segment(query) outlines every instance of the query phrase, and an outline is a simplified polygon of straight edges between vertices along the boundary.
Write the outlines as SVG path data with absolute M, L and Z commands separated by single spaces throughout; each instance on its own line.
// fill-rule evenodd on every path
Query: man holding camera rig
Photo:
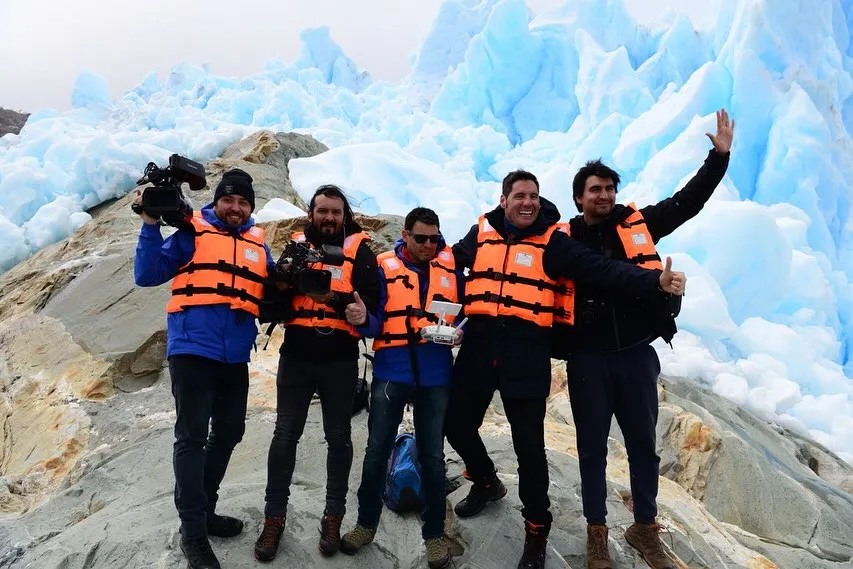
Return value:
M 587 520 L 587 568 L 610 569 L 606 516 L 606 465 L 611 421 L 614 414 L 623 434 L 628 457 L 635 522 L 625 532 L 626 541 L 639 551 L 646 562 L 655 569 L 668 569 L 679 567 L 665 552 L 659 539 L 656 502 L 660 459 L 656 451 L 656 426 L 658 414 L 657 381 L 661 366 L 651 342 L 660 337 L 669 343 L 676 331 L 674 317 L 680 308 L 680 297 L 641 299 L 635 294 L 616 294 L 589 283 L 567 283 L 574 291 L 556 301 L 564 307 L 564 315 L 555 318 L 553 357 L 566 360 L 568 387 L 575 424 L 582 488 L 583 513 Z M 619 174 L 599 161 L 590 161 L 576 173 L 572 190 L 577 209 L 582 213 L 563 225 L 572 238 L 605 256 L 651 269 L 663 267 L 654 244 L 699 213 L 724 176 L 728 165 L 734 125 L 725 110 L 717 111 L 716 135 L 707 134 L 713 146 L 698 173 L 676 195 L 644 208 L 615 204 Z
M 489 502 L 498 500 L 507 494 L 478 432 L 496 389 L 500 391 L 518 462 L 518 481 L 525 531 L 525 547 L 517 568 L 538 569 L 544 567 L 547 541 L 552 521 L 548 491 L 549 479 L 544 437 L 544 421 L 551 380 L 551 327 L 555 311 L 554 298 L 558 277 L 568 277 L 612 292 L 630 293 L 644 298 L 655 297 L 663 291 L 680 294 L 684 281 L 684 273 L 672 272 L 668 264 L 664 270 L 644 270 L 619 261 L 611 261 L 576 242 L 557 229 L 558 210 L 550 201 L 540 198 L 538 180 L 531 172 L 516 170 L 504 177 L 499 207 L 481 216 L 465 237 L 452 248 L 457 268 L 470 270 L 465 283 L 464 310 L 470 320 L 455 364 L 446 421 L 446 438 L 465 463 L 467 474 L 473 483 L 467 496 L 454 507 L 460 518 L 478 515 Z
M 163 240 L 158 219 L 144 209 L 144 193 L 139 191 L 134 205 L 143 221 L 134 261 L 135 282 L 139 286 L 157 286 L 174 278 L 171 288 L 172 296 L 167 306 L 167 354 L 176 410 L 173 462 L 175 477 L 175 502 L 181 521 L 180 545 L 192 569 L 219 569 L 220 565 L 208 541 L 208 536 L 233 537 L 242 532 L 243 522 L 237 518 L 215 514 L 218 491 L 233 450 L 244 434 L 248 392 L 248 360 L 257 335 L 256 319 L 267 279 L 276 266 L 264 241 L 264 233 L 250 217 L 256 203 L 251 176 L 238 168 L 225 172 L 215 191 L 213 202 L 187 218 L 173 220 L 179 231 Z
M 378 310 L 372 313 L 357 295 L 346 310 L 347 320 L 368 337 L 374 337 L 374 376 L 371 388 L 371 407 L 368 425 L 369 435 L 358 496 L 359 506 L 357 525 L 342 538 L 341 551 L 351 555 L 373 541 L 383 507 L 382 498 L 386 470 L 406 404 L 413 403 L 417 454 L 422 468 L 424 500 L 422 535 L 425 543 L 429 568 L 436 569 L 446 567 L 452 558 L 443 538 L 445 514 L 444 418 L 448 402 L 449 386 L 453 362 L 452 345 L 435 343 L 422 338 L 422 329 L 438 321 L 435 315 L 427 311 L 433 301 L 458 303 L 460 296 L 461 274 L 456 271 L 453 256 L 440 233 L 438 215 L 431 209 L 417 207 L 406 215 L 402 236 L 393 249 L 378 256 L 380 288 Z M 461 340 L 461 330 L 456 333 L 456 344 Z
M 367 244 L 369 238 L 355 221 L 352 210 L 344 194 L 337 186 L 323 185 L 316 190 L 309 204 L 308 221 L 303 234 L 294 234 L 294 240 L 307 242 L 314 249 L 333 247 L 343 248 L 343 262 L 336 266 L 329 263 L 309 263 L 311 272 L 302 267 L 283 266 L 285 292 L 275 302 L 274 311 L 281 315 L 261 316 L 264 321 L 283 321 L 286 327 L 277 375 L 277 408 L 276 423 L 269 453 L 263 529 L 255 544 L 254 554 L 259 561 L 270 561 L 275 558 L 283 531 L 298 442 L 303 432 L 311 400 L 315 391 L 319 395 L 327 445 L 327 477 L 325 510 L 320 525 L 319 551 L 325 555 L 334 555 L 340 549 L 340 527 L 344 514 L 353 454 L 350 426 L 353 402 L 358 378 L 359 334 L 346 317 L 346 307 L 353 302 L 356 291 L 369 310 L 376 310 L 379 292 L 376 257 Z M 319 269 L 330 271 L 332 278 L 328 292 L 318 292 L 312 275 Z

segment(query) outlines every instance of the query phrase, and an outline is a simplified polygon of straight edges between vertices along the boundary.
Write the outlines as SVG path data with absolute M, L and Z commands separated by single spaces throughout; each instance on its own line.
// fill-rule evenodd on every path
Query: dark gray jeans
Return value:
M 284 516 L 286 512 L 296 457 L 297 445 L 303 432 L 311 400 L 315 392 L 319 395 L 322 411 L 324 432 L 327 445 L 327 476 L 325 509 L 328 513 L 344 516 L 348 483 L 353 458 L 353 449 L 351 437 L 352 406 L 358 374 L 357 360 L 324 362 L 320 363 L 301 361 L 288 354 L 281 354 L 277 375 L 277 412 L 276 423 L 268 457 L 268 472 L 265 499 L 265 517 Z

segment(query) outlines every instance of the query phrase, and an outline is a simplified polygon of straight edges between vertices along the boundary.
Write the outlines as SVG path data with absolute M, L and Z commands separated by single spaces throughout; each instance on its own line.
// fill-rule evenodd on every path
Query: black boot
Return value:
M 525 532 L 526 532 L 524 549 L 522 557 L 516 569 L 543 569 L 545 565 L 545 560 L 548 536 L 550 529 L 550 524 L 538 525 L 525 520 Z
M 482 483 L 475 482 L 472 486 L 467 496 L 456 505 L 454 509 L 456 515 L 462 518 L 474 516 L 482 511 L 488 502 L 493 502 L 505 497 L 507 490 L 494 472 L 492 476 Z
M 244 525 L 242 521 L 236 518 L 228 516 L 222 516 L 215 514 L 211 514 L 207 516 L 207 525 L 208 535 L 225 538 L 235 537 L 241 533 Z
M 207 537 L 188 539 L 182 535 L 180 541 L 180 547 L 187 559 L 190 569 L 222 569 L 211 547 Z

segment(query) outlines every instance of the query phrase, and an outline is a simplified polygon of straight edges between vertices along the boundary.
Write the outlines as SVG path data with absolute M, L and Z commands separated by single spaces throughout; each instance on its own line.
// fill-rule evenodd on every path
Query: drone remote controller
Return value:
M 446 316 L 455 316 L 461 311 L 461 304 L 439 301 L 432 301 L 427 310 L 432 313 L 438 315 L 438 322 L 437 324 L 424 327 L 421 331 L 421 335 L 424 340 L 439 344 L 452 346 L 456 344 L 459 335 L 458 331 L 467 320 L 465 319 L 456 327 L 447 324 L 446 320 Z

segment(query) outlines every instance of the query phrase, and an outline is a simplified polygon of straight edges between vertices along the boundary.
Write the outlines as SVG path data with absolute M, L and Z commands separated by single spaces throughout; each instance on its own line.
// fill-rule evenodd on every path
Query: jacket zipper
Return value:
M 614 339 L 617 351 L 621 349 L 621 345 L 619 335 L 614 299 L 613 294 L 608 294 L 609 308 L 614 334 Z M 606 241 L 607 237 L 600 223 L 598 229 L 601 246 L 601 253 L 610 260 L 613 260 L 612 253 L 612 249 L 609 253 Z

